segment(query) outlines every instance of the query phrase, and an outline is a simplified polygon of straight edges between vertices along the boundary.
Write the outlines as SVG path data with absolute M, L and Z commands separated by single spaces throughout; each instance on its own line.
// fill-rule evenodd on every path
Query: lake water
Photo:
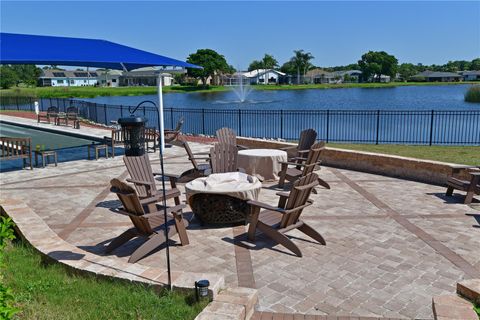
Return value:
M 470 85 L 407 86 L 388 88 L 368 88 L 293 90 L 252 90 L 245 103 L 240 103 L 234 92 L 200 93 L 169 93 L 164 95 L 164 122 L 166 127 L 174 128 L 179 118 L 184 117 L 185 121 L 182 131 L 186 133 L 212 135 L 221 127 L 231 127 L 241 136 L 295 140 L 302 129 L 311 128 L 317 130 L 319 139 L 334 142 L 430 144 L 480 145 L 480 104 L 464 102 L 464 95 Z M 115 120 L 128 114 L 128 108 L 119 108 L 118 105 L 127 106 L 134 106 L 145 100 L 157 101 L 157 95 L 143 96 L 100 97 L 85 100 L 97 103 L 87 104 L 78 103 L 83 116 L 99 123 L 109 124 L 111 120 Z M 150 105 L 145 105 L 135 113 L 148 119 L 148 126 L 158 127 L 158 110 Z M 44 99 L 41 104 L 43 110 L 50 105 L 62 105 L 59 99 Z M 63 107 L 71 102 L 63 101 Z
M 384 110 L 480 110 L 480 104 L 464 102 L 464 96 L 470 85 L 464 84 L 462 85 L 414 86 L 404 86 L 388 88 L 353 88 L 294 90 L 252 90 L 244 103 L 240 103 L 234 92 L 190 93 L 172 93 L 164 94 L 164 108 L 232 109 L 259 110 Z M 145 96 L 132 96 L 98 97 L 86 100 L 100 103 L 124 105 L 135 105 L 144 100 L 158 101 L 155 95 Z

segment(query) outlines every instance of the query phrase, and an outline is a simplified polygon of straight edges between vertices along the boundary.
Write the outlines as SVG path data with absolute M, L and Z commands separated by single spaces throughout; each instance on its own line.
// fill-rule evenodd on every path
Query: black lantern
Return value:
M 195 281 L 196 299 L 198 301 L 201 299 L 199 298 L 204 298 L 208 296 L 208 288 L 210 284 L 208 280 L 198 280 L 200 281 Z
M 123 138 L 124 138 L 125 152 L 125 156 L 142 156 L 145 152 L 145 124 L 147 121 L 147 119 L 142 117 L 131 116 L 129 117 L 121 118 L 117 121 L 121 126 Z

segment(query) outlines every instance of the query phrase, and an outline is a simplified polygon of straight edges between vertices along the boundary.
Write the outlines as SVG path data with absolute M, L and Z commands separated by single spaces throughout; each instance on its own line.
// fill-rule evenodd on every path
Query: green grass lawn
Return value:
M 32 248 L 17 241 L 6 248 L 4 259 L 4 266 L 2 271 L 6 285 L 12 289 L 15 299 L 15 304 L 21 311 L 15 318 L 20 319 L 114 319 L 163 319 L 167 320 L 180 319 L 193 319 L 205 307 L 206 302 L 195 304 L 193 295 L 187 296 L 177 293 L 164 292 L 157 294 L 151 289 L 135 284 L 123 282 L 116 280 L 102 279 L 92 276 L 80 276 L 69 273 L 64 266 L 56 263 L 45 263 L 40 255 Z
M 330 147 L 355 150 L 371 152 L 388 154 L 414 158 L 430 160 L 480 166 L 480 146 L 426 146 L 404 145 L 393 145 L 353 144 L 330 143 L 326 146 Z
M 29 96 L 43 98 L 68 98 L 72 97 L 83 98 L 92 98 L 98 96 L 127 96 L 148 95 L 157 94 L 157 87 L 75 87 L 24 87 L 22 88 L 18 88 L 4 89 L 0 90 L 0 95 L 11 96 Z M 199 86 L 172 86 L 172 87 L 163 87 L 165 93 L 174 92 L 212 92 L 229 90 L 228 88 L 220 86 L 210 86 L 206 88 Z
M 480 304 L 478 304 L 474 306 L 474 310 L 475 310 L 479 317 L 480 320 Z
M 18 88 L 4 89 L 0 90 L 0 95 L 23 96 L 30 96 L 42 98 L 68 98 L 72 97 L 83 98 L 92 98 L 98 96 L 131 96 L 156 94 L 156 87 L 62 87 L 24 87 Z M 251 88 L 257 90 L 290 90 L 313 89 L 355 88 L 386 88 L 400 86 L 418 86 L 439 85 L 478 84 L 478 82 L 431 83 L 421 82 L 392 82 L 390 83 L 356 83 L 334 84 L 319 84 L 297 85 L 252 85 Z M 200 86 L 173 86 L 164 88 L 164 93 L 175 92 L 214 92 L 227 91 L 232 89 L 231 87 L 219 86 L 208 86 L 207 88 Z

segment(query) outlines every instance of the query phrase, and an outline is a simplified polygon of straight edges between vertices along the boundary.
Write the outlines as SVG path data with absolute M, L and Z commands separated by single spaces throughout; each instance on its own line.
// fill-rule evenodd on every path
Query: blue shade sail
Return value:
M 200 68 L 202 67 L 185 62 L 104 40 L 63 37 L 5 33 L 0 33 L 0 64 L 27 64 L 50 65 L 80 66 L 124 70 L 128 71 L 139 68 L 153 66 L 170 66 L 186 68 Z

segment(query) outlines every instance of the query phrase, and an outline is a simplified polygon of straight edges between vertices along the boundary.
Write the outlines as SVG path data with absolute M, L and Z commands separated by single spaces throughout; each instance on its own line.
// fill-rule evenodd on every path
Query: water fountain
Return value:
M 244 83 L 246 78 L 240 73 L 242 72 L 238 72 L 237 75 L 237 81 L 236 85 L 233 86 L 233 90 L 236 95 L 238 98 L 240 103 L 241 103 L 245 102 L 247 97 L 251 91 L 252 90 L 249 83 L 248 82 L 248 78 L 246 84 Z

